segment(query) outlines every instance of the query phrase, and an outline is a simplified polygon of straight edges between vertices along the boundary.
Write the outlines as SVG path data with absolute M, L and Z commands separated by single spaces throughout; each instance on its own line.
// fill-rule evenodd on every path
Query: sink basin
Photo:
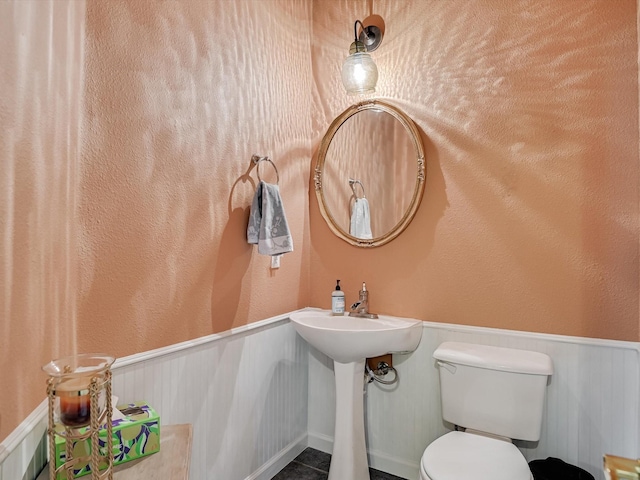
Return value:
M 290 319 L 296 331 L 310 344 L 336 362 L 349 363 L 390 353 L 410 352 L 416 349 L 421 339 L 423 325 L 422 321 L 392 316 L 381 315 L 376 319 L 363 318 L 344 316 L 333 316 L 327 311 L 304 311 L 292 313 Z

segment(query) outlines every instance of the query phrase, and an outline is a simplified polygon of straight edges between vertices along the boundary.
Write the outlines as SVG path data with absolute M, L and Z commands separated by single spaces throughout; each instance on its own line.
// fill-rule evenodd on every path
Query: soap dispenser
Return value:
M 345 296 L 343 291 L 341 291 L 340 280 L 337 280 L 337 283 L 335 289 L 332 293 L 331 311 L 333 316 L 340 316 L 344 315 L 345 309 Z

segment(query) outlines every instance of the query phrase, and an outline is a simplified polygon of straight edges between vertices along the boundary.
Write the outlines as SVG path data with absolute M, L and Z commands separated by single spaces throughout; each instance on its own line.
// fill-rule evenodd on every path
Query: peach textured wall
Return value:
M 78 168 L 81 155 L 80 132 L 82 97 L 76 93 L 82 89 L 83 63 L 84 2 L 63 1 L 26 1 L 0 2 L 0 175 L 0 335 L 0 441 L 27 416 L 45 396 L 45 377 L 39 368 L 52 358 L 67 354 L 75 349 L 77 266 L 75 227 L 75 210 L 77 202 Z
M 45 377 L 39 368 L 52 358 L 73 353 L 98 351 L 123 356 L 222 331 L 308 305 L 308 178 L 311 153 L 311 119 L 310 2 L 293 0 L 193 1 L 102 0 L 98 3 L 75 0 L 15 0 L 0 3 L 0 106 L 2 167 L 0 304 L 2 308 L 0 362 L 0 441 L 45 397 Z M 279 169 L 281 192 L 293 238 L 295 251 L 284 256 L 279 270 L 270 271 L 270 260 L 246 243 L 246 224 L 256 182 L 255 168 L 249 172 L 251 154 L 270 155 Z M 262 179 L 274 182 L 275 176 L 268 166 L 260 166 Z
M 362 279 L 370 285 L 372 309 L 429 320 L 639 341 L 638 282 L 638 129 L 637 8 L 634 0 L 586 1 L 386 1 L 206 0 L 150 2 L 143 0 L 9 0 L 0 3 L 0 150 L 1 154 L 0 357 L 0 436 L 1 440 L 45 397 L 41 364 L 58 355 L 99 350 L 121 356 L 220 331 L 310 304 L 328 308 L 335 278 L 342 278 L 349 301 L 354 299 Z M 330 120 L 355 100 L 343 94 L 338 71 L 351 41 L 352 21 L 377 13 L 386 20 L 386 39 L 374 56 L 380 68 L 379 95 L 404 109 L 422 129 L 428 157 L 427 189 L 422 206 L 406 233 L 386 246 L 369 251 L 355 249 L 329 234 L 309 186 L 311 158 Z M 248 209 L 255 186 L 255 171 L 248 172 L 251 153 L 270 154 L 280 169 L 280 184 L 296 248 L 276 271 L 244 241 Z
M 356 299 L 362 280 L 367 282 L 372 310 L 435 321 L 519 330 L 640 341 L 638 290 L 639 190 L 637 1 L 439 1 L 347 0 L 314 3 L 312 44 L 315 87 L 313 118 L 314 152 L 332 119 L 357 99 L 345 95 L 340 82 L 340 67 L 352 40 L 353 21 L 379 14 L 387 27 L 382 45 L 372 54 L 381 72 L 376 95 L 404 109 L 422 129 L 427 156 L 426 193 L 416 217 L 405 233 L 389 244 L 369 251 L 353 247 L 333 236 L 320 216 L 314 193 L 310 195 L 312 305 L 328 308 L 335 279 L 340 277 L 349 303 Z
M 137 352 L 224 330 L 298 308 L 308 302 L 306 234 L 308 174 L 310 149 L 310 4 L 291 0 L 156 2 L 111 0 L 87 3 L 87 41 L 85 83 L 84 158 L 80 179 L 80 261 L 79 341 L 85 350 L 105 349 L 104 336 L 121 335 L 106 342 L 107 349 L 118 354 Z M 281 191 L 296 250 L 284 256 L 280 270 L 270 271 L 270 257 L 258 256 L 256 248 L 246 243 L 247 220 L 257 178 L 254 170 L 246 176 L 252 154 L 270 155 L 279 170 Z M 262 179 L 276 181 L 269 165 L 260 165 Z

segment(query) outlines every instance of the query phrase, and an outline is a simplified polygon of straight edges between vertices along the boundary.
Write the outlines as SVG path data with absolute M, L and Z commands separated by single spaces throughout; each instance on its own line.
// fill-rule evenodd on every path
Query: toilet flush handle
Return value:
M 438 359 L 437 364 L 438 366 L 447 369 L 451 374 L 455 374 L 457 367 L 454 365 L 446 362 L 440 361 Z

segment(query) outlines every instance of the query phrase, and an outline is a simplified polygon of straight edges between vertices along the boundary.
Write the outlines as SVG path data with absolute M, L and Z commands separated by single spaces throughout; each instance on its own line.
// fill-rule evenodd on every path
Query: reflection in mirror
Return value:
M 416 180 L 416 169 L 413 163 L 407 162 L 407 158 L 415 157 L 415 152 L 410 135 L 398 120 L 384 111 L 371 109 L 360 112 L 341 125 L 332 140 L 327 150 L 323 175 L 323 184 L 327 209 L 332 213 L 335 223 L 348 232 L 353 210 L 360 213 L 349 179 L 357 179 L 359 183 L 356 193 L 362 194 L 366 189 L 366 196 L 362 199 L 369 204 L 371 231 L 375 237 L 394 229 L 408 208 L 412 199 Z
M 349 179 L 349 184 L 351 187 L 353 194 L 351 198 L 350 207 L 351 214 L 350 221 L 350 235 L 360 239 L 372 239 L 373 235 L 371 229 L 371 222 L 369 204 L 364 191 L 364 186 L 360 180 L 354 179 Z M 359 192 L 357 186 L 361 187 Z
M 319 152 L 316 170 L 316 191 L 323 216 L 334 233 L 344 240 L 354 245 L 367 246 L 376 246 L 384 244 L 396 237 L 410 222 L 420 202 L 424 186 L 424 156 L 422 143 L 417 129 L 411 119 L 394 106 L 378 101 L 373 101 L 351 106 L 333 122 L 323 140 Z

